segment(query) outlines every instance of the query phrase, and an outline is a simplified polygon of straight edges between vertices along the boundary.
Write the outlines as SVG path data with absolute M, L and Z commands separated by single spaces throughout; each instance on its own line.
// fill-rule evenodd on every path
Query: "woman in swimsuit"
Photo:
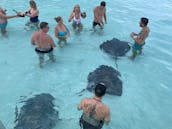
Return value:
M 11 16 L 7 16 L 6 14 L 6 10 L 2 10 L 4 9 L 1 7 L 0 8 L 0 31 L 2 34 L 3 35 L 7 34 L 6 33 L 7 19 L 14 18 L 14 17 L 18 17 L 19 15 L 19 14 Z
M 30 3 L 30 9 L 29 10 L 25 12 L 25 16 L 31 17 L 30 18 L 30 20 L 26 23 L 26 27 L 27 26 L 33 25 L 36 26 L 37 30 L 39 27 L 39 18 L 38 20 L 39 10 L 37 8 L 36 2 L 34 0 L 30 0 L 29 5 Z
M 86 17 L 86 13 L 85 12 L 81 13 L 80 7 L 77 3 L 77 5 L 75 5 L 73 11 L 70 16 L 68 21 L 71 22 L 72 18 L 73 20 L 73 24 L 72 25 L 75 31 L 78 26 L 78 31 L 81 31 L 83 27 L 83 26 L 81 22 L 81 17 L 84 18 Z
M 63 24 L 63 20 L 62 17 L 59 16 L 54 18 L 57 23 L 58 23 L 56 27 L 55 26 L 55 31 L 54 32 L 55 36 L 59 39 L 59 42 L 58 43 L 60 47 L 62 47 L 62 43 L 63 41 L 66 45 L 67 41 L 66 40 L 70 35 L 70 33 L 67 27 L 65 27 L 67 26 Z

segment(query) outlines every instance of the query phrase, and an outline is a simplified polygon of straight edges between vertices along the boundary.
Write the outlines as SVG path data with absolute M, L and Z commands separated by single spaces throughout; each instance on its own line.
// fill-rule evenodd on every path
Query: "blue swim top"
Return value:
M 58 32 L 58 36 L 63 36 L 67 35 L 68 32 L 67 27 L 65 31 L 60 31 Z

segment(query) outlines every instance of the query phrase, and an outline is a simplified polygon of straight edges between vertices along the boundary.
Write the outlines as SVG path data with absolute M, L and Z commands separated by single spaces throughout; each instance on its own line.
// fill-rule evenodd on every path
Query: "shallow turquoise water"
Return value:
M 47 62 L 44 69 L 39 69 L 37 56 L 34 51 L 34 47 L 30 46 L 30 36 L 33 32 L 23 30 L 25 22 L 29 19 L 18 18 L 9 20 L 8 28 L 9 34 L 9 38 L 7 39 L 0 37 L 0 89 L 0 119 L 8 129 L 14 128 L 14 113 L 16 105 L 21 106 L 19 102 L 20 96 L 25 96 L 29 97 L 35 94 L 45 92 L 50 93 L 57 98 L 55 104 L 59 106 L 60 116 L 64 121 L 58 123 L 56 129 L 75 129 L 79 128 L 78 119 L 81 113 L 77 111 L 76 106 L 83 97 L 89 97 L 93 94 L 85 91 L 82 97 L 78 96 L 77 93 L 87 86 L 87 75 L 101 64 L 112 66 L 116 69 L 115 61 L 110 58 L 99 50 L 99 46 L 102 42 L 115 37 L 122 40 L 133 42 L 129 36 L 130 32 L 134 31 L 138 32 L 140 29 L 138 25 L 139 19 L 141 16 L 149 17 L 151 33 L 144 48 L 144 54 L 132 62 L 125 57 L 121 58 L 118 62 L 118 69 L 122 75 L 123 87 L 123 93 L 122 97 L 118 97 L 106 95 L 103 101 L 111 108 L 111 121 L 110 125 L 103 128 L 108 129 L 171 129 L 172 125 L 172 100 L 172 90 L 171 86 L 172 66 L 172 49 L 171 45 L 172 39 L 171 35 L 172 25 L 172 0 L 156 0 L 152 1 L 144 0 L 127 0 L 123 1 L 111 0 L 107 0 L 107 9 L 108 23 L 105 27 L 104 31 L 99 31 L 95 33 L 89 31 L 91 28 L 93 15 L 92 11 L 94 6 L 99 4 L 98 0 L 91 1 L 85 0 L 69 0 L 36 0 L 40 11 L 40 20 L 50 22 L 50 33 L 57 42 L 53 35 L 53 31 L 56 24 L 53 18 L 59 15 L 63 16 L 64 21 L 71 31 L 71 36 L 69 40 L 69 44 L 62 49 L 57 47 L 54 52 L 57 58 L 57 63 L 53 64 Z M 82 10 L 87 12 L 87 18 L 82 21 L 84 25 L 84 31 L 79 35 L 75 35 L 72 31 L 71 25 L 66 21 L 75 3 L 79 3 Z M 0 0 L 0 4 L 8 10 L 8 14 L 13 14 L 12 9 L 21 10 L 26 10 L 28 7 L 28 0 L 18 1 Z

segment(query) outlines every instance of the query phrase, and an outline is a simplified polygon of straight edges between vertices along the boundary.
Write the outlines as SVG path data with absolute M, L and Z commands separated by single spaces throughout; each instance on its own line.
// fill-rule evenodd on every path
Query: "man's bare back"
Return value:
M 101 102 L 102 101 L 97 99 L 96 97 L 96 100 L 94 96 L 93 98 L 86 98 L 82 100 L 78 106 L 79 111 L 80 110 L 82 109 L 85 114 L 89 116 L 92 111 L 92 110 L 96 104 L 96 107 L 95 112 L 97 112 L 93 115 L 94 119 L 98 120 L 102 120 L 106 123 L 109 123 L 110 119 L 110 112 L 108 107 Z
M 42 48 L 40 49 L 48 48 L 52 48 L 56 46 L 53 40 L 49 35 L 45 33 L 41 30 L 39 31 L 37 31 L 33 33 L 31 41 L 34 46 L 35 44 L 37 48 Z

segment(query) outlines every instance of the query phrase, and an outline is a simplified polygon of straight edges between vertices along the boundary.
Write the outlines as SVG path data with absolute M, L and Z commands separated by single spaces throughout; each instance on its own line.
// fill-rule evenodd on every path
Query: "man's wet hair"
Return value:
M 41 22 L 40 25 L 40 29 L 46 28 L 48 24 L 47 22 Z
M 104 1 L 103 0 L 100 4 L 100 6 L 104 6 L 105 7 L 106 6 L 106 2 Z
M 141 18 L 141 22 L 144 26 L 148 26 L 147 25 L 149 21 L 149 19 L 144 17 Z
M 101 97 L 105 95 L 106 91 L 106 87 L 103 83 L 100 83 L 96 84 L 95 90 L 95 94 L 97 97 Z

